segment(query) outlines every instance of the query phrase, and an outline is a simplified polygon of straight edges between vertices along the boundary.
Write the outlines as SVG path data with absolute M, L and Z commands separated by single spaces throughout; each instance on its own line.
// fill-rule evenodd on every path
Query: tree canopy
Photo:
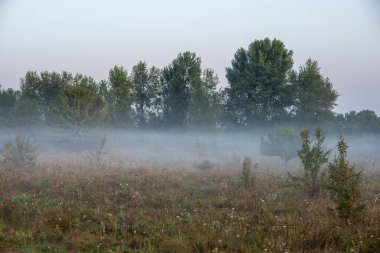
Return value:
M 172 128 L 183 129 L 241 129 L 248 130 L 260 127 L 278 127 L 289 126 L 306 127 L 323 125 L 340 132 L 363 132 L 380 133 L 380 118 L 374 111 L 368 110 L 338 114 L 333 112 L 338 97 L 338 93 L 329 79 L 323 75 L 317 61 L 309 59 L 297 70 L 293 70 L 293 51 L 286 48 L 283 42 L 277 39 L 254 40 L 247 48 L 239 48 L 234 55 L 230 66 L 226 68 L 226 78 L 229 84 L 223 88 L 218 87 L 219 79 L 213 69 L 201 67 L 202 60 L 193 52 L 187 51 L 179 54 L 165 67 L 161 69 L 140 60 L 129 72 L 124 66 L 115 66 L 111 68 L 107 79 L 97 82 L 92 77 L 68 72 L 44 71 L 39 73 L 29 70 L 20 81 L 20 89 L 0 89 L 0 126 L 10 126 L 59 125 L 63 127 L 104 126 L 120 128 L 163 129 Z

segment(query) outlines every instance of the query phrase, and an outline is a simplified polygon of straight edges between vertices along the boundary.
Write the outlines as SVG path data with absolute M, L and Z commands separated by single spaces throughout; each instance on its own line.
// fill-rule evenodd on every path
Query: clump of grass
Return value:
M 3 157 L 4 157 L 3 162 L 6 168 L 27 169 L 33 168 L 35 165 L 37 157 L 38 157 L 37 148 L 34 144 L 32 144 L 29 138 L 24 136 L 21 134 L 17 134 L 14 139 L 10 138 L 5 142 L 2 153 Z
M 358 204 L 361 194 L 361 173 L 356 172 L 354 166 L 350 164 L 347 160 L 347 150 L 348 146 L 345 142 L 343 138 L 341 137 L 338 143 L 338 147 L 339 155 L 335 158 L 334 162 L 329 164 L 328 167 L 329 177 L 327 185 L 332 197 L 336 204 L 339 215 L 341 218 L 346 219 L 353 217 L 357 211 L 361 209 Z

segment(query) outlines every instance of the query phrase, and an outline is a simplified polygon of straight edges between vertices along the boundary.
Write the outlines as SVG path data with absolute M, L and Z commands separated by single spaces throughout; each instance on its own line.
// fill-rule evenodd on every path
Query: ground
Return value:
M 45 165 L 28 171 L 12 170 L 2 170 L 1 175 L 0 218 L 0 252 L 209 252 L 377 252 L 380 248 L 380 174 L 375 171 L 363 171 L 363 197 L 361 201 L 365 206 L 358 216 L 348 221 L 341 220 L 337 215 L 334 204 L 323 190 L 317 199 L 309 199 L 289 179 L 286 171 L 272 171 L 259 166 L 250 185 L 245 187 L 240 176 L 241 172 L 240 168 L 230 169 L 165 168 L 145 167 L 141 166 L 134 168 L 123 167 L 98 170 L 84 166 L 49 166 Z

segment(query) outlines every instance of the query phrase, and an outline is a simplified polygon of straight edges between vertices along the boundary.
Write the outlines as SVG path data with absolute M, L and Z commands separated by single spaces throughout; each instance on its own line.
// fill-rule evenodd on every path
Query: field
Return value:
M 33 168 L 24 169 L 2 166 L 0 172 L 0 252 L 200 252 L 380 252 L 380 171 L 376 161 L 364 156 L 356 157 L 356 168 L 362 172 L 362 186 L 361 209 L 356 216 L 346 220 L 339 217 L 336 207 L 322 186 L 318 198 L 308 197 L 299 185 L 289 177 L 288 170 L 292 175 L 303 176 L 298 159 L 291 160 L 285 168 L 279 159 L 260 156 L 254 148 L 243 141 L 246 137 L 233 136 L 225 142 L 220 139 L 195 138 L 179 143 L 180 138 L 157 136 L 142 140 L 133 135 L 123 138 L 113 138 L 124 143 L 129 143 L 128 148 L 123 148 L 116 142 L 107 145 L 119 148 L 104 152 L 95 145 L 91 151 L 69 153 L 57 149 L 57 145 L 46 144 Z M 252 172 L 248 179 L 242 176 L 242 165 L 244 152 L 252 154 Z M 238 146 L 230 147 L 231 140 L 237 140 Z
M 195 169 L 172 169 L 139 167 L 134 169 L 116 168 L 101 171 L 83 167 L 44 167 L 29 172 L 21 171 L 4 172 L 1 178 L 0 227 L 0 252 L 306 252 L 376 252 L 380 247 L 380 175 L 368 172 L 364 176 L 365 184 L 363 200 L 365 207 L 361 215 L 354 220 L 346 222 L 337 217 L 333 203 L 323 194 L 317 199 L 304 198 L 299 190 L 290 184 L 285 172 L 274 173 L 260 168 L 255 172 L 255 180 L 249 188 L 243 187 L 238 169 L 222 170 L 216 168 L 203 171 Z

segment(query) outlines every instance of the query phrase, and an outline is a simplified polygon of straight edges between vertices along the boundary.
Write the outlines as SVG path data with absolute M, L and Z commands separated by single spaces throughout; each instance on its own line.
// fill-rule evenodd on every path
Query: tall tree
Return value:
M 344 115 L 343 131 L 350 133 L 380 133 L 380 117 L 378 117 L 374 111 L 370 110 L 363 110 L 358 112 L 352 111 Z
M 73 78 L 72 74 L 64 71 L 60 74 L 56 72 L 51 72 L 45 71 L 38 74 L 34 71 L 28 71 L 25 76 L 25 77 L 21 79 L 21 90 L 23 94 L 29 98 L 37 101 L 41 106 L 47 107 L 69 86 L 73 84 Z
M 135 111 L 136 121 L 137 125 L 141 128 L 146 128 L 151 121 L 157 120 L 161 113 L 162 108 L 162 88 L 160 79 L 161 75 L 160 70 L 155 67 L 148 69 L 146 62 L 139 62 L 132 70 L 132 78 L 134 91 L 135 103 Z
M 191 101 L 191 87 L 195 87 L 201 83 L 201 59 L 194 54 L 196 53 L 184 52 L 179 54 L 176 59 L 174 59 L 172 63 L 163 70 L 164 92 L 164 117 L 167 124 L 177 128 L 185 128 L 188 124 L 188 114 Z
M 92 90 L 81 85 L 76 85 L 68 88 L 59 96 L 52 107 L 52 117 L 56 123 L 60 126 L 71 128 L 75 130 L 81 127 L 94 126 L 102 122 L 105 117 L 105 107 L 101 97 Z
M 202 78 L 200 82 L 195 82 L 190 91 L 190 95 L 191 99 L 189 111 L 189 125 L 194 128 L 210 129 L 215 128 L 219 117 L 219 113 L 221 108 L 221 102 L 220 95 L 216 89 L 219 82 L 219 80 L 217 76 L 212 69 L 204 69 Z
M 11 88 L 6 89 L 2 89 L 0 84 L 0 125 L 3 126 L 11 126 L 14 122 L 14 117 L 15 109 L 17 104 L 17 100 L 19 96 L 19 92 Z
M 112 124 L 117 127 L 124 127 L 133 125 L 132 105 L 134 100 L 133 95 L 133 84 L 131 80 L 128 75 L 127 71 L 124 67 L 120 66 L 114 66 L 109 72 L 109 91 L 107 97 L 108 106 L 109 114 L 111 118 Z
M 257 40 L 250 44 L 248 50 L 241 48 L 236 51 L 231 67 L 226 68 L 226 76 L 230 86 L 225 89 L 226 101 L 226 108 L 227 118 L 242 126 L 247 126 L 259 123 L 272 122 L 278 119 L 282 119 L 287 116 L 288 108 L 291 104 L 291 99 L 290 90 L 287 77 L 293 65 L 292 54 L 292 50 L 287 50 L 282 42 L 276 39 L 271 40 L 267 38 L 263 40 Z
M 308 59 L 305 64 L 306 65 L 301 66 L 298 73 L 293 72 L 291 80 L 293 89 L 295 91 L 294 102 L 294 113 L 296 118 L 303 124 L 307 126 L 319 123 L 325 120 L 334 118 L 332 110 L 336 104 L 336 101 L 338 96 L 337 91 L 334 90 L 332 84 L 329 79 L 324 77 L 320 72 L 320 69 L 317 62 L 310 59 Z

